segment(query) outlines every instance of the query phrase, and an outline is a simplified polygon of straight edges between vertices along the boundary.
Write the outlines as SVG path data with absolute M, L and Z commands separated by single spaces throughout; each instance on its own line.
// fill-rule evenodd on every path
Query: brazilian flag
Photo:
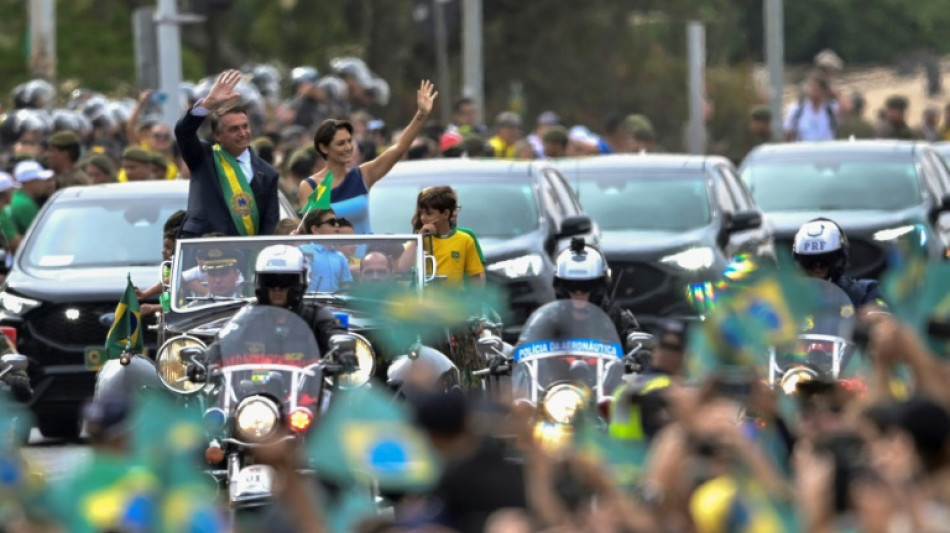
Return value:
M 375 389 L 366 388 L 350 391 L 336 398 L 308 444 L 307 453 L 315 469 L 323 476 L 344 485 L 366 485 L 375 480 L 381 490 L 407 491 L 425 491 L 434 486 L 440 474 L 440 464 L 425 435 L 411 424 L 408 408 L 401 404 L 393 403 L 390 398 Z
M 331 208 L 331 193 L 333 177 L 333 173 L 328 173 L 312 192 L 308 198 L 306 205 L 301 208 L 299 212 L 304 215 L 315 209 L 327 209 Z
M 129 275 L 126 289 L 116 308 L 114 322 L 108 333 L 105 345 L 106 359 L 116 359 L 127 349 L 139 354 L 144 351 L 144 342 L 142 329 L 140 307 L 130 275 Z

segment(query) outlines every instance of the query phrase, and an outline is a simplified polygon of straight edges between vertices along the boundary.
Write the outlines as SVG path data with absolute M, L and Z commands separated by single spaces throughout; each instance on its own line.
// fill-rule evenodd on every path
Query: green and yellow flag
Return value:
M 105 345 L 106 359 L 117 359 L 123 352 L 127 348 L 136 354 L 144 351 L 144 343 L 141 320 L 140 306 L 135 293 L 135 289 L 129 275 L 126 289 L 116 308 L 114 322 L 108 333 Z
M 305 215 L 309 212 L 315 209 L 331 209 L 331 194 L 333 177 L 333 173 L 328 173 L 326 176 L 311 193 L 305 205 L 300 209 L 299 213 Z
M 373 479 L 382 490 L 427 490 L 434 486 L 441 472 L 441 466 L 425 435 L 410 423 L 410 411 L 402 404 L 394 402 L 376 389 L 365 388 L 349 391 L 334 400 L 307 446 L 307 453 L 315 469 L 323 476 L 345 485 L 365 485 Z

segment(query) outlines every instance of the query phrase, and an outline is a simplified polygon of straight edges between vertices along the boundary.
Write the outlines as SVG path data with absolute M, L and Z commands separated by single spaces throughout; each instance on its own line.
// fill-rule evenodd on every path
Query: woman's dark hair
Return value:
M 349 132 L 352 137 L 354 130 L 352 124 L 348 121 L 343 120 L 327 119 L 320 124 L 314 135 L 314 147 L 319 155 L 326 159 L 328 154 L 320 150 L 320 144 L 328 146 L 332 143 L 334 136 L 338 130 L 343 129 Z

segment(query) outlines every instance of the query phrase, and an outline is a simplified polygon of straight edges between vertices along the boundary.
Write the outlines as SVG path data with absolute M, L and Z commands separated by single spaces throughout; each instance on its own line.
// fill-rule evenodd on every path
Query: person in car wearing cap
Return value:
M 126 181 L 132 182 L 153 180 L 154 176 L 152 167 L 153 157 L 151 153 L 147 150 L 137 146 L 126 148 L 122 155 L 122 168 L 126 177 Z
M 82 148 L 79 136 L 73 131 L 64 130 L 54 133 L 48 140 L 48 162 L 50 169 L 55 172 L 54 177 L 57 189 L 73 186 L 90 184 L 90 180 L 81 169 L 78 164 Z
M 43 168 L 36 160 L 25 160 L 17 164 L 14 169 L 14 177 L 21 187 L 14 192 L 10 204 L 4 209 L 20 235 L 24 234 L 38 213 L 40 208 L 55 191 L 55 182 L 51 179 L 55 172 Z
M 245 297 L 239 286 L 242 278 L 240 264 L 240 254 L 236 250 L 216 245 L 212 245 L 198 252 L 197 258 L 200 270 L 206 279 L 210 298 L 239 299 Z

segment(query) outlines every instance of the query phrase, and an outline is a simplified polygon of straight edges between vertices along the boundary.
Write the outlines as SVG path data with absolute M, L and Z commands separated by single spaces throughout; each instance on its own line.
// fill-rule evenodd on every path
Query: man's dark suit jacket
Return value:
M 191 173 L 187 211 L 187 215 L 179 233 L 181 238 L 197 237 L 212 232 L 220 232 L 230 236 L 239 236 L 226 202 L 214 164 L 212 146 L 198 138 L 197 131 L 206 117 L 194 115 L 189 111 L 176 123 L 175 134 L 183 158 Z M 259 211 L 259 235 L 272 235 L 279 217 L 278 188 L 278 171 L 251 152 L 251 166 L 254 176 L 250 183 Z

